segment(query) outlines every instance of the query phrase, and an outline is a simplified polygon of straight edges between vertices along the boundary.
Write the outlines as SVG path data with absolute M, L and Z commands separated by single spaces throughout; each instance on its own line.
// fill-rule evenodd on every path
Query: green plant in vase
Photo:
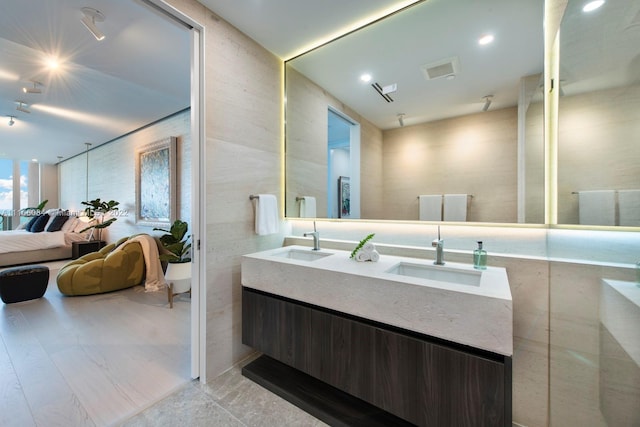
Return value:
M 93 200 L 80 202 L 87 207 L 84 209 L 85 217 L 89 219 L 88 223 L 92 224 L 80 231 L 84 232 L 88 230 L 92 230 L 88 240 L 93 240 L 94 231 L 97 231 L 97 240 L 101 240 L 102 236 L 102 230 L 108 227 L 115 222 L 118 218 L 112 217 L 106 220 L 104 219 L 106 215 L 113 211 L 117 211 L 118 209 L 119 202 L 112 200 L 108 201 L 103 201 L 99 198 Z

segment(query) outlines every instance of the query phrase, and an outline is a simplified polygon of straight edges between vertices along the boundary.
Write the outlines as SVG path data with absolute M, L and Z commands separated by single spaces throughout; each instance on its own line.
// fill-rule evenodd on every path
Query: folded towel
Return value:
M 426 221 L 442 221 L 442 195 L 419 195 L 419 220 Z
M 443 217 L 444 221 L 466 221 L 467 215 L 467 206 L 468 194 L 444 194 L 444 200 Z
M 599 190 L 595 191 L 582 191 L 578 192 L 579 206 L 579 223 L 586 225 L 615 225 L 615 190 Z
M 618 193 L 619 219 L 619 226 L 640 226 L 640 190 L 619 190 Z
M 356 253 L 355 258 L 356 261 L 361 262 L 369 261 L 370 259 L 370 254 L 362 251 L 363 250 L 361 250 Z
M 316 198 L 309 196 L 305 196 L 300 198 L 300 218 L 317 218 L 316 209 Z
M 261 235 L 265 235 L 277 233 L 279 230 L 279 218 L 277 200 L 275 196 L 270 194 L 260 194 L 256 200 L 255 229 L 256 234 Z
M 367 251 L 365 251 L 363 247 L 356 253 L 355 257 L 356 261 L 361 262 L 370 261 L 375 262 L 379 261 L 380 257 L 380 256 L 377 250 Z
M 361 251 L 366 253 L 370 253 L 376 250 L 375 244 L 369 241 L 365 243 L 360 250 Z

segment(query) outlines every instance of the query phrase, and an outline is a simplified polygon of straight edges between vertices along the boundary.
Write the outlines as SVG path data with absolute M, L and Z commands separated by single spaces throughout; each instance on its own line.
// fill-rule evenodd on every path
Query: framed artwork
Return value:
M 136 154 L 136 223 L 143 226 L 164 227 L 170 225 L 175 218 L 176 212 L 176 150 L 177 138 L 169 137 L 141 147 Z
M 338 218 L 350 218 L 350 178 L 345 176 L 340 176 L 338 180 Z

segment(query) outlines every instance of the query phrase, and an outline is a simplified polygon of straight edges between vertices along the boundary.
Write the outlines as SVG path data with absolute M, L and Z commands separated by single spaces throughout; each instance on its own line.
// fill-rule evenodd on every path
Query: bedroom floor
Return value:
M 173 309 L 169 309 L 166 292 L 145 293 L 142 286 L 106 294 L 82 297 L 66 297 L 59 293 L 55 281 L 57 271 L 64 262 L 44 263 L 50 267 L 50 280 L 44 298 L 8 305 L 0 303 L 0 426 L 101 426 L 118 424 L 190 383 L 189 325 L 190 303 L 188 295 L 176 296 Z

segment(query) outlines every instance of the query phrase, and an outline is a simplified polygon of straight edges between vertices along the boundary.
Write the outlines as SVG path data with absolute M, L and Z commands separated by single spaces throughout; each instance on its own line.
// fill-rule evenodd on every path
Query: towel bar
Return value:
M 250 195 L 249 198 L 250 200 L 259 199 L 259 196 L 255 195 Z
M 474 198 L 474 196 L 470 194 L 467 196 L 470 198 Z M 416 196 L 416 199 L 419 199 L 420 197 L 421 196 Z
M 580 193 L 580 191 L 572 191 L 571 194 L 576 195 Z M 611 190 L 614 191 L 616 193 L 618 193 L 619 190 Z M 608 191 L 606 190 L 601 190 L 604 191 Z M 594 191 L 598 191 L 600 190 L 596 190 Z
M 301 197 L 297 196 L 296 198 L 296 202 L 298 202 L 304 200 L 304 197 Z

